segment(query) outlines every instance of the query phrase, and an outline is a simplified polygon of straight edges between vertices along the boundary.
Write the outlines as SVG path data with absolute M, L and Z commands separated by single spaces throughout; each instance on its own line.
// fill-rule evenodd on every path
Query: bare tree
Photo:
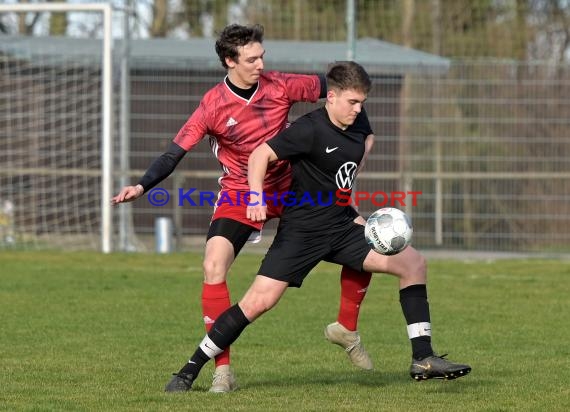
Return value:
M 33 33 L 34 27 L 38 21 L 40 17 L 40 13 L 30 13 L 33 17 L 28 23 L 26 19 L 27 15 L 26 13 L 18 13 L 18 22 L 17 26 L 18 28 L 17 33 L 25 35 L 29 35 Z M 29 3 L 29 0 L 21 0 L 20 3 Z
M 165 37 L 168 33 L 169 29 L 168 18 L 168 0 L 154 0 L 152 11 L 152 21 L 150 27 L 150 37 Z
M 58 36 L 65 35 L 67 31 L 68 22 L 67 17 L 67 13 L 61 12 L 52 12 L 51 15 L 49 25 L 49 34 L 51 35 Z M 50 0 L 51 3 L 65 3 L 65 0 Z

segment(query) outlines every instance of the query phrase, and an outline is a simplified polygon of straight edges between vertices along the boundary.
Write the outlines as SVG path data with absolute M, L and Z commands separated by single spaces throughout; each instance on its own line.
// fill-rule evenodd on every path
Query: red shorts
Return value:
M 247 218 L 247 208 L 249 200 L 248 191 L 237 191 L 229 189 L 222 189 L 219 194 L 211 221 L 221 218 L 226 218 L 234 220 L 249 226 L 254 227 L 258 232 L 262 229 L 264 222 L 254 222 Z M 267 209 L 267 220 L 280 217 L 283 210 L 283 203 L 280 196 L 281 192 L 266 192 L 268 195 L 266 199 Z

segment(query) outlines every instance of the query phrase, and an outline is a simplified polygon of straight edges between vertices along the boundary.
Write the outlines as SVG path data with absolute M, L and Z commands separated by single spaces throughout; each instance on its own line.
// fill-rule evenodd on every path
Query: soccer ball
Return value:
M 411 242 L 413 231 L 411 220 L 405 213 L 396 208 L 386 207 L 375 211 L 368 219 L 365 226 L 365 237 L 369 245 L 377 252 L 383 255 L 394 255 L 405 249 Z

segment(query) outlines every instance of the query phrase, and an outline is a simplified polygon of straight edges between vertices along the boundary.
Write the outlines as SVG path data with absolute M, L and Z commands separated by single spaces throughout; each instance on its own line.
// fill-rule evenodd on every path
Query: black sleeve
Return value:
M 143 186 L 145 193 L 170 175 L 187 152 L 187 151 L 175 143 L 171 142 L 166 152 L 161 155 L 156 159 L 152 163 L 138 183 Z
M 327 85 L 326 76 L 321 74 L 322 75 L 318 75 L 320 83 L 320 93 L 319 98 L 325 98 L 327 93 Z
M 266 142 L 276 154 L 279 160 L 290 159 L 298 155 L 309 153 L 312 147 L 314 138 L 314 128 L 309 116 L 308 114 L 299 118 L 288 127 L 271 139 Z

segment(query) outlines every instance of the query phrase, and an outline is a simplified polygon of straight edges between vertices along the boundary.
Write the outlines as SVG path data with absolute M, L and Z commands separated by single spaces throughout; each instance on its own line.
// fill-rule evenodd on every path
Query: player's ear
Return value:
M 334 89 L 329 89 L 326 95 L 327 101 L 332 102 L 336 96 L 336 91 L 335 93 Z
M 233 59 L 229 57 L 225 57 L 225 61 L 227 66 L 230 68 L 234 68 L 237 64 L 237 62 L 233 60 Z

